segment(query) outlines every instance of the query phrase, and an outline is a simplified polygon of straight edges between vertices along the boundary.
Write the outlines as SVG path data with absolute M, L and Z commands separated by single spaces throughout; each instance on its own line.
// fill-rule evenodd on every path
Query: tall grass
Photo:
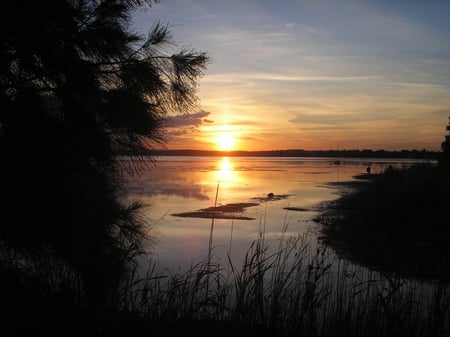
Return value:
M 418 277 L 443 280 L 450 284 L 450 174 L 437 167 L 426 164 L 420 164 L 401 169 L 388 168 L 385 172 L 373 176 L 371 180 L 365 183 L 363 188 L 357 188 L 350 193 L 332 201 L 316 220 L 322 224 L 322 239 L 341 254 L 366 265 L 396 272 L 409 277 Z
M 229 257 L 227 265 L 214 264 L 209 255 L 207 261 L 193 265 L 184 272 L 159 274 L 153 263 L 145 277 L 131 280 L 122 290 L 122 310 L 139 315 L 141 324 L 150 324 L 152 329 L 161 328 L 167 333 L 171 332 L 184 334 L 227 336 L 348 336 L 450 336 L 450 288 L 438 283 L 423 283 L 369 271 L 339 259 L 325 246 L 312 247 L 307 234 L 291 237 L 285 236 L 287 225 L 283 225 L 283 230 L 277 250 L 271 250 L 262 232 L 250 246 L 242 261 L 242 267 L 236 268 Z

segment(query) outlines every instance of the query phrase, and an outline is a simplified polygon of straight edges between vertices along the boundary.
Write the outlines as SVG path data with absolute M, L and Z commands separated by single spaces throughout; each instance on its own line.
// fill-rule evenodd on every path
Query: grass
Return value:
M 148 275 L 124 289 L 122 303 L 124 312 L 133 312 L 139 318 L 133 325 L 143 331 L 160 331 L 170 335 L 199 336 L 213 335 L 218 336 L 406 336 L 450 336 L 450 289 L 442 284 L 424 283 L 370 271 L 336 258 L 325 246 L 312 247 L 306 235 L 287 237 L 281 236 L 277 252 L 271 253 L 262 235 L 253 243 L 243 258 L 243 266 L 237 271 L 230 260 L 230 266 L 195 264 L 183 273 L 161 275 L 156 273 L 156 268 L 152 268 Z
M 323 226 L 323 240 L 345 257 L 381 270 L 406 276 L 440 280 L 449 283 L 450 277 L 450 175 L 439 168 L 429 165 L 417 165 L 407 169 L 390 169 L 382 174 L 374 176 L 372 180 L 352 193 L 345 195 L 328 206 L 327 210 L 320 215 L 318 220 Z
M 242 267 L 236 269 L 231 261 L 224 265 L 220 265 L 212 260 L 191 265 L 186 271 L 172 274 L 168 271 L 158 272 L 155 264 L 151 262 L 145 275 L 139 277 L 138 268 L 114 295 L 113 311 L 89 313 L 82 305 L 70 301 L 75 297 L 59 289 L 48 289 L 49 294 L 40 297 L 32 290 L 19 299 L 3 281 L 2 293 L 9 292 L 8 300 L 1 303 L 8 308 L 13 307 L 19 318 L 32 316 L 33 320 L 18 321 L 19 329 L 29 335 L 41 331 L 47 335 L 120 336 L 147 336 L 153 334 L 163 334 L 167 336 L 326 336 L 409 336 L 450 336 L 450 288 L 440 283 L 419 282 L 366 270 L 336 257 L 329 248 L 322 246 L 313 246 L 307 234 L 292 237 L 282 234 L 276 250 L 272 250 L 262 234 L 252 243 L 243 259 Z M 67 271 L 61 270 L 53 273 L 64 275 Z M 27 280 L 28 287 L 36 281 Z

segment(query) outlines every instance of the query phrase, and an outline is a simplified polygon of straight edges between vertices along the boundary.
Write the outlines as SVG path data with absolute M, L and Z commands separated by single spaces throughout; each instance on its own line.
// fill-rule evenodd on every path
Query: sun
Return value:
M 225 151 L 229 151 L 233 149 L 234 148 L 235 142 L 234 136 L 230 133 L 220 133 L 216 138 L 216 143 L 219 150 Z

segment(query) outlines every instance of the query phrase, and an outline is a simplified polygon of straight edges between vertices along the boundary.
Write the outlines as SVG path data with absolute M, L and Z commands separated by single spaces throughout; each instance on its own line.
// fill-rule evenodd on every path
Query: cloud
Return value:
M 255 81 L 261 80 L 262 81 L 287 82 L 350 82 L 379 80 L 384 77 L 378 76 L 370 76 L 366 75 L 356 76 L 298 76 L 290 74 L 261 72 L 257 73 L 247 72 L 242 72 L 236 73 L 225 73 L 206 76 L 203 82 L 208 83 L 214 83 L 235 85 L 236 84 L 255 84 Z
M 200 111 L 192 114 L 182 114 L 174 116 L 171 116 L 165 119 L 163 123 L 163 127 L 170 128 L 196 127 L 198 127 L 204 123 L 213 123 L 213 121 L 205 118 L 210 115 L 210 112 L 204 111 Z
M 441 109 L 443 110 L 439 110 L 430 112 L 430 114 L 436 115 L 439 116 L 446 116 L 446 115 L 450 116 L 450 109 Z
M 309 125 L 314 124 L 327 125 L 331 126 L 340 125 L 341 128 L 346 124 L 350 123 L 365 122 L 372 121 L 387 120 L 388 118 L 380 113 L 381 114 L 338 114 L 334 113 L 326 114 L 311 114 L 297 113 L 295 117 L 289 120 L 290 123 L 297 124 L 307 124 Z
M 202 79 L 199 94 L 203 106 L 212 113 L 201 111 L 193 114 L 169 117 L 164 124 L 166 135 L 180 147 L 211 146 L 208 139 L 216 132 L 235 130 L 241 135 L 242 145 L 269 149 L 275 146 L 281 148 L 298 146 L 327 147 L 335 141 L 367 147 L 383 146 L 387 148 L 416 147 L 438 148 L 448 120 L 450 101 L 448 93 L 450 86 L 448 1 L 438 1 L 431 6 L 428 2 L 388 2 L 343 0 L 303 1 L 284 1 L 282 6 L 277 2 L 252 0 L 244 1 L 218 2 L 206 0 L 174 0 L 159 4 L 150 10 L 152 16 L 174 24 L 171 28 L 178 43 L 193 43 L 196 49 L 207 51 L 213 60 Z M 140 26 L 150 25 L 150 14 L 140 14 Z M 425 134 L 434 139 L 430 141 L 425 138 Z

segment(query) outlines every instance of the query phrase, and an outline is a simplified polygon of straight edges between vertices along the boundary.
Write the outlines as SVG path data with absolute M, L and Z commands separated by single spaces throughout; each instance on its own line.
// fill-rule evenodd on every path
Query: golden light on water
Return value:
M 229 181 L 233 180 L 234 176 L 234 169 L 233 164 L 229 158 L 227 157 L 223 157 L 219 164 L 219 170 L 217 171 L 218 179 L 218 180 L 222 182 L 226 181 L 230 182 Z

